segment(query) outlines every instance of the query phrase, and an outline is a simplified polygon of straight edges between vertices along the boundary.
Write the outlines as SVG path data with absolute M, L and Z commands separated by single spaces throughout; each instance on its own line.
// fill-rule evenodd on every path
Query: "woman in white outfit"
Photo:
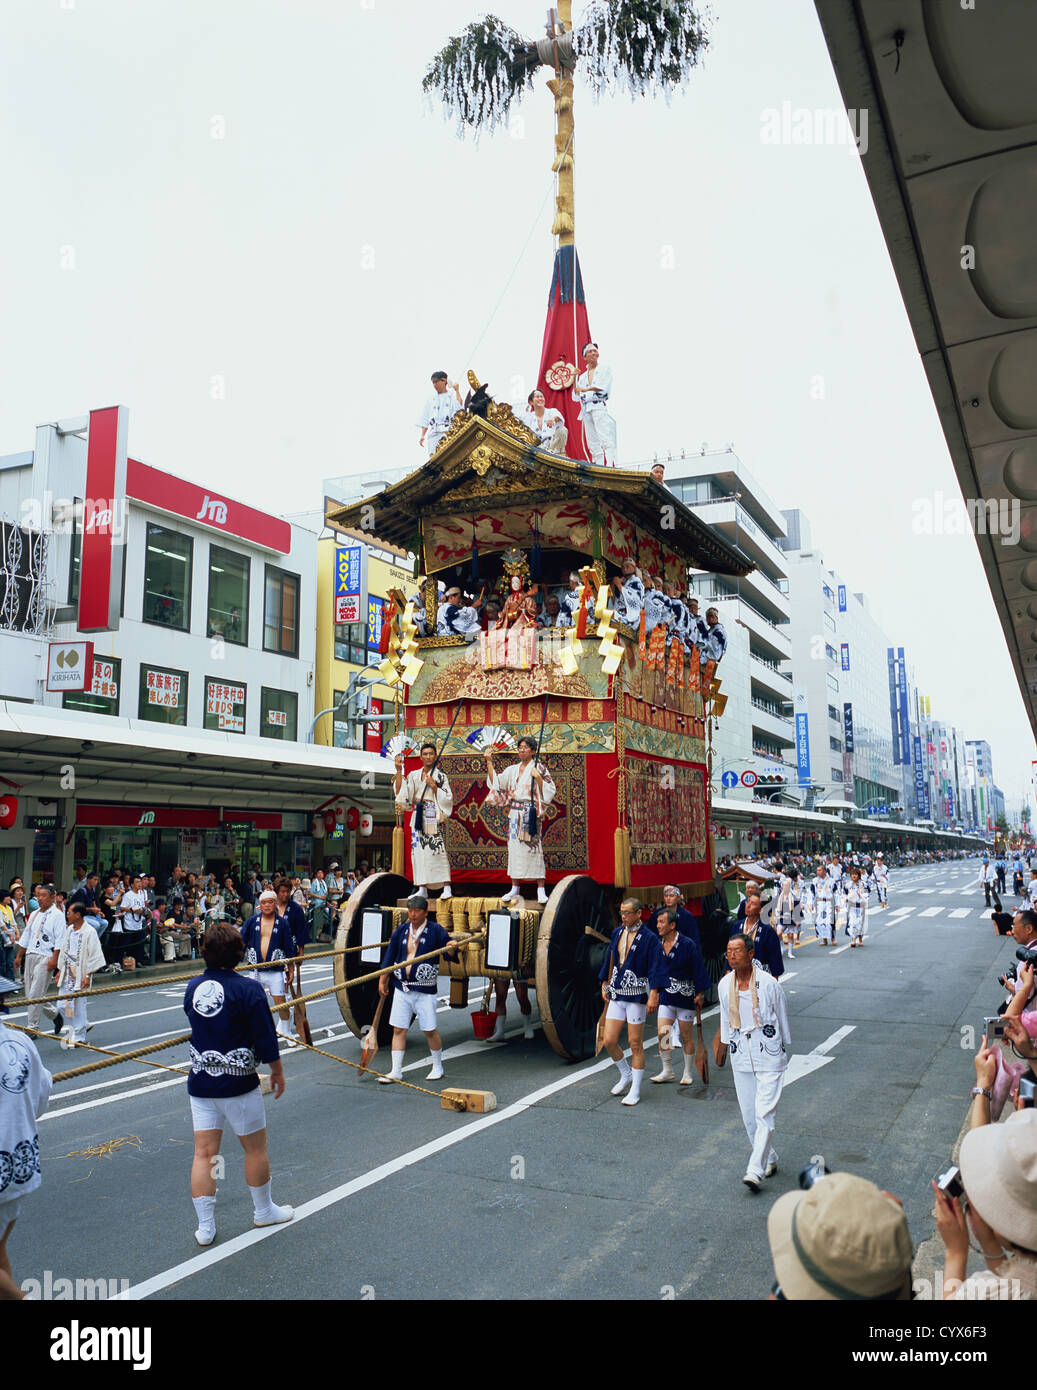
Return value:
M 556 788 L 546 765 L 535 761 L 536 741 L 529 737 L 522 737 L 517 744 L 518 761 L 498 774 L 494 768 L 492 752 L 486 751 L 486 776 L 490 804 L 509 807 L 508 848 L 508 873 L 511 881 L 509 893 L 502 895 L 502 901 L 519 900 L 522 896 L 519 884 L 524 881 L 536 881 L 538 886 L 537 899 L 546 904 L 548 895 L 545 888 L 546 870 L 542 838 L 542 820 L 545 811 L 556 795 Z
M 861 882 L 861 869 L 854 865 L 850 872 L 851 882 L 845 893 L 845 903 L 851 948 L 862 945 L 865 929 L 869 894 Z

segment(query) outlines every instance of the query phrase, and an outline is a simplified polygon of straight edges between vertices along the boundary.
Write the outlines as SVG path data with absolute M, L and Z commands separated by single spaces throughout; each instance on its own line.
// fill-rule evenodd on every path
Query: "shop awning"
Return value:
M 393 817 L 389 762 L 374 753 L 155 724 L 0 701 L 0 762 L 10 790 L 18 795 L 141 804 L 172 803 L 188 806 L 223 806 L 235 810 L 311 811 L 333 798 L 371 810 L 382 820 Z M 363 775 L 374 774 L 374 785 L 361 786 Z

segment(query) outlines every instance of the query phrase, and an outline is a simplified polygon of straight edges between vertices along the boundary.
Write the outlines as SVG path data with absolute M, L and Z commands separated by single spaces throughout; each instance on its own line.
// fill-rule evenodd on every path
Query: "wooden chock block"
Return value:
M 478 1113 L 487 1113 L 496 1109 L 497 1102 L 495 1094 L 490 1091 L 451 1087 L 441 1091 L 441 1108 Z

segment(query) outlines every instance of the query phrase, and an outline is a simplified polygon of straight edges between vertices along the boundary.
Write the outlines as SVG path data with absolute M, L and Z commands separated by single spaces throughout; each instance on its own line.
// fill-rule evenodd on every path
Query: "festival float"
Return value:
M 573 229 L 573 72 L 586 66 L 593 86 L 619 70 L 634 92 L 671 88 L 685 78 L 706 39 L 690 4 L 643 3 L 591 5 L 586 31 L 573 31 L 570 3 L 550 13 L 547 39 L 529 44 L 491 18 L 473 25 L 437 57 L 426 80 L 465 125 L 494 124 L 540 65 L 548 65 L 556 116 L 554 258 L 538 385 L 568 427 L 567 455 L 547 452 L 534 432 L 469 371 L 470 397 L 426 462 L 402 481 L 332 515 L 333 522 L 414 553 L 433 634 L 441 579 L 496 600 L 501 624 L 475 638 L 418 634 L 418 606 L 400 596 L 385 630 L 385 655 L 378 674 L 396 691 L 397 732 L 407 736 L 406 770 L 418 767 L 417 747 L 433 741 L 453 792 L 453 814 L 443 824 L 454 896 L 430 900 L 430 912 L 449 930 L 479 935 L 462 946 L 458 962 L 441 961 L 453 1008 L 467 1008 L 470 979 L 509 980 L 535 988 L 542 1026 L 554 1050 L 570 1061 L 591 1055 L 602 1002 L 599 977 L 622 896 L 660 897 L 664 883 L 678 883 L 693 912 L 715 890 L 709 795 L 711 724 L 724 707 L 714 667 L 657 626 L 649 637 L 618 620 L 608 600 L 624 560 L 683 588 L 691 569 L 741 577 L 753 564 L 646 472 L 592 465 L 572 389 L 580 372 L 578 352 L 591 335 Z M 502 745 L 531 735 L 557 789 L 541 820 L 548 901 L 501 902 L 507 875 L 508 811 L 489 797 L 481 742 L 499 737 Z M 336 946 L 368 949 L 336 957 L 336 984 L 370 972 L 414 885 L 408 836 L 398 822 L 391 870 L 365 879 L 342 907 Z M 571 628 L 538 630 L 533 624 L 534 594 L 562 589 L 573 572 L 579 574 L 579 602 Z M 337 993 L 345 1023 L 360 1037 L 376 1018 L 377 985 L 371 980 Z M 499 771 L 516 759 L 511 751 L 495 754 Z M 378 1043 L 389 1042 L 385 1018 L 378 1025 Z

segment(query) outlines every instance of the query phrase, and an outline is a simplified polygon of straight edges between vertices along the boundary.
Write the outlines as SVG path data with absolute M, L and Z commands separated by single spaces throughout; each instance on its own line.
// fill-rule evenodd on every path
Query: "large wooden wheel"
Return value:
M 341 907 L 335 941 L 335 949 L 359 946 L 361 941 L 362 912 L 372 908 L 395 908 L 398 899 L 408 896 L 412 891 L 412 886 L 404 877 L 387 872 L 379 872 L 363 880 Z M 358 1038 L 362 1030 L 373 1022 L 379 998 L 377 981 L 370 981 L 353 989 L 337 991 L 336 996 L 343 1020 Z M 347 984 L 349 980 L 369 973 L 376 967 L 361 960 L 362 952 L 356 951 L 348 955 L 335 956 L 334 979 L 336 985 Z M 383 1009 L 378 1032 L 378 1046 L 387 1046 L 392 1038 L 389 1023 L 389 1000 Z
M 545 1034 L 555 1051 L 568 1060 L 576 1061 L 593 1055 L 597 1025 L 603 1006 L 599 973 L 608 953 L 608 939 L 616 924 L 613 888 L 601 886 L 587 875 L 569 875 L 555 886 L 542 914 L 537 939 L 535 973 L 538 1006 Z

